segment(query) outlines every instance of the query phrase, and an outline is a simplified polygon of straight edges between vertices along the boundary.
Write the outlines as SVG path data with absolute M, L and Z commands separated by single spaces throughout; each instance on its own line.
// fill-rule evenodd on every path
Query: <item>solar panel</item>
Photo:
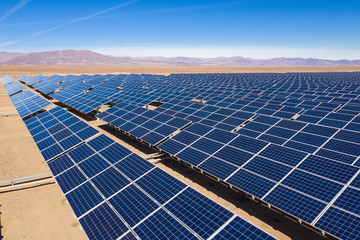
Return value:
M 111 125 L 124 131 L 128 132 L 134 136 L 152 145 L 156 146 L 163 141 L 179 130 L 191 123 L 191 121 L 186 120 L 175 117 L 165 114 L 160 114 L 152 110 L 147 110 L 136 106 L 131 104 L 121 104 L 123 105 L 118 105 L 110 109 L 103 113 L 98 114 L 97 117 L 102 119 L 107 122 Z
M 359 221 L 357 212 L 359 179 L 359 141 L 360 123 L 358 103 L 360 73 L 240 73 L 236 74 L 172 74 L 168 76 L 130 74 L 132 75 L 56 76 L 48 78 L 41 76 L 33 78 L 21 77 L 22 81 L 32 85 L 44 93 L 59 87 L 64 89 L 51 94 L 58 99 L 83 112 L 91 111 L 102 98 L 116 105 L 96 116 L 116 128 L 124 131 L 197 168 L 294 216 L 337 237 L 353 239 L 357 232 L 343 225 L 343 232 L 337 225 Z M 108 194 L 115 194 L 130 184 L 126 181 L 136 181 L 152 200 L 163 202 L 172 195 L 156 195 L 154 188 L 146 187 L 144 178 L 157 170 L 150 164 L 139 164 L 139 157 L 131 152 L 122 152 L 116 144 L 106 144 L 105 137 L 103 141 L 84 144 L 84 154 L 73 152 L 73 165 L 64 157 L 64 166 L 71 168 L 83 164 L 85 177 L 93 179 L 108 171 L 113 173 L 105 176 L 109 179 L 115 174 L 121 183 L 113 192 L 104 186 Z M 28 122 L 29 130 L 47 158 L 55 157 L 65 148 L 77 143 L 74 137 L 64 142 L 59 140 L 69 135 L 69 131 L 76 132 L 79 139 L 85 140 L 93 134 L 83 123 L 75 123 L 76 119 L 69 119 L 60 114 L 56 120 L 51 115 L 45 114 Z M 238 224 L 234 218 L 212 238 L 227 236 L 242 236 L 230 231 Z M 173 215 L 162 214 L 157 210 L 139 225 L 153 227 L 148 219 L 156 220 L 161 216 L 172 223 Z M 136 225 L 136 231 L 124 230 L 121 237 L 137 235 L 153 236 Z M 57 175 L 64 174 L 67 170 L 54 161 L 52 167 Z M 109 165 L 90 164 L 92 158 L 97 159 L 100 155 Z M 180 221 L 181 226 L 194 236 L 198 236 L 184 222 Z M 112 171 L 119 171 L 128 178 L 124 181 Z M 87 103 L 80 101 L 76 96 L 86 97 Z M 122 88 L 114 95 L 110 96 L 118 86 Z M 165 227 L 159 231 L 164 233 L 170 230 Z M 69 126 L 67 131 L 59 122 Z M 145 106 L 153 106 L 154 110 L 146 109 Z M 8 79 L 10 87 L 14 82 Z M 114 170 L 109 164 L 114 164 Z
M 158 238 L 172 236 L 198 239 L 200 235 L 209 236 L 228 224 L 228 220 L 235 218 L 234 214 L 177 180 L 144 159 L 138 156 L 107 137 L 101 135 L 49 163 L 49 166 L 83 228 L 89 238 L 112 239 L 120 236 L 131 239 L 136 236 L 141 238 L 152 237 Z M 118 156 L 122 156 L 114 167 L 110 166 L 109 162 L 105 156 L 109 153 L 115 153 L 111 146 L 117 145 Z M 255 227 L 252 234 L 270 236 Z M 184 213 L 185 209 L 194 215 L 178 215 Z M 215 217 L 211 217 L 204 211 L 205 209 Z M 234 234 L 241 234 L 236 232 L 244 230 L 238 229 Z M 250 224 L 244 220 L 242 224 Z M 102 164 L 107 162 L 107 166 Z M 104 141 L 108 144 L 103 145 Z
M 57 107 L 26 121 L 25 122 L 34 140 L 43 156 L 45 161 L 49 161 L 63 153 L 79 145 L 89 138 L 99 133 L 98 131 L 83 122 L 66 111 L 59 107 Z M 62 119 L 72 119 L 72 123 L 68 123 L 69 125 L 62 124 L 65 120 L 59 120 L 61 116 Z M 82 128 L 75 128 L 73 127 L 81 123 Z M 87 133 L 85 138 L 83 133 Z
M 24 118 L 35 113 L 48 106 L 51 104 L 50 102 L 28 90 L 26 90 L 22 92 L 11 96 L 10 99 L 14 105 L 21 118 Z

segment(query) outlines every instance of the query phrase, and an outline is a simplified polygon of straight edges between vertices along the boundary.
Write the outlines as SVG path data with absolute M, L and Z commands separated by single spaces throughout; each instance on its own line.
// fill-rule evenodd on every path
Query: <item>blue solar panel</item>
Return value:
M 298 142 L 292 141 L 290 140 L 283 145 L 286 147 L 287 147 L 301 151 L 308 153 L 313 153 L 317 151 L 318 149 L 317 147 L 305 144 Z
M 41 153 L 43 156 L 45 160 L 46 161 L 50 160 L 59 155 L 64 151 L 60 146 L 59 144 L 55 144 L 51 146 L 42 151 L 41 152 Z
M 288 186 L 294 189 L 304 193 L 315 197 L 326 202 L 330 202 L 341 189 L 344 186 L 336 182 L 325 179 L 299 170 L 294 170 L 289 176 L 284 179 L 281 184 Z
M 104 171 L 92 179 L 92 181 L 105 197 L 109 197 L 118 191 L 130 184 L 130 181 L 125 178 L 122 174 L 112 167 Z
M 238 166 L 241 166 L 250 159 L 253 155 L 249 153 L 235 148 L 230 146 L 226 146 L 223 148 L 215 154 L 213 155 L 223 160 Z
M 292 139 L 293 140 L 304 143 L 313 145 L 319 147 L 328 140 L 327 138 L 311 134 L 299 132 L 299 133 L 295 135 Z
M 170 154 L 174 155 L 183 149 L 186 148 L 186 145 L 180 143 L 171 139 L 168 140 L 158 146 L 158 148 Z
M 143 160 L 144 159 L 135 154 L 132 154 L 115 164 L 115 168 L 116 167 L 133 181 L 135 180 L 153 168 L 154 168 L 154 165 L 148 162 Z
M 196 166 L 210 156 L 193 148 L 189 147 L 188 147 L 184 149 L 184 150 L 177 154 L 177 158 L 178 157 L 184 161 L 195 166 Z
M 186 145 L 189 145 L 198 139 L 199 139 L 199 136 L 192 133 L 185 131 L 183 131 L 173 137 L 172 139 L 177 141 Z
M 338 198 L 334 203 L 334 206 L 337 206 L 343 209 L 359 215 L 360 211 L 360 207 L 358 203 L 359 203 L 360 199 L 360 191 L 356 189 L 349 187 L 348 186 L 345 190 Z
M 334 207 L 330 207 L 314 226 L 318 227 L 333 235 L 342 239 L 347 240 L 359 239 L 360 233 L 360 217 L 353 215 L 341 210 Z
M 326 204 L 300 193 L 279 185 L 273 190 L 272 190 L 270 194 L 266 196 L 264 200 L 269 203 L 279 208 L 284 210 L 289 213 L 309 223 L 311 223 L 321 212 L 325 208 Z
M 203 152 L 211 155 L 212 154 L 219 150 L 223 145 L 223 144 L 211 140 L 204 138 L 202 138 L 200 139 L 192 144 L 191 143 L 191 147 L 195 148 L 195 149 L 203 151 Z
M 219 240 L 238 239 L 256 239 L 269 240 L 276 239 L 264 232 L 250 223 L 244 220 L 239 217 L 235 217 L 231 222 L 224 227 L 219 233 L 215 235 L 213 239 Z
M 95 151 L 86 144 L 85 144 L 76 148 L 68 153 L 75 162 L 78 163 L 89 157 L 94 154 L 95 154 Z
M 41 151 L 56 143 L 56 141 L 53 137 L 49 137 L 45 139 L 44 139 L 41 141 L 37 142 L 37 146 L 39 149 Z
M 135 228 L 134 229 L 135 233 L 139 236 L 140 239 L 193 239 L 199 239 L 194 235 L 186 228 L 174 218 L 162 209 L 160 209 Z
M 254 173 L 258 174 L 267 178 L 278 182 L 279 181 L 288 173 L 289 173 L 292 168 L 261 157 L 257 156 L 256 157 L 249 161 L 244 167 L 245 169 L 249 170 Z
M 91 184 L 90 182 L 87 182 L 65 195 L 74 212 L 77 217 L 79 217 L 103 201 L 103 199 L 100 195 Z
M 266 194 L 275 184 L 275 182 L 273 182 L 264 178 L 249 172 L 245 170 L 239 170 L 228 179 L 227 178 L 227 182 L 236 187 L 243 190 L 248 193 L 257 197 L 260 198 Z
M 86 181 L 86 178 L 77 167 L 73 167 L 68 170 L 57 176 L 56 179 L 63 192 L 66 193 L 80 184 Z
M 87 214 L 79 220 L 83 228 L 89 239 L 116 239 L 121 236 L 125 233 L 129 231 L 129 229 L 122 221 L 113 210 L 109 207 L 107 203 L 103 203 L 103 204 L 99 206 L 92 211 Z
M 111 145 L 103 150 L 100 151 L 100 154 L 107 160 L 113 164 L 114 164 L 125 157 L 131 154 L 132 154 L 132 152 L 124 147 L 117 143 L 115 143 Z
M 160 207 L 147 196 L 143 192 L 133 185 L 128 186 L 128 187 L 121 191 L 113 197 L 109 199 L 109 202 L 128 224 L 133 227 L 142 220 L 157 209 Z
M 71 136 L 70 136 L 63 140 L 59 142 L 60 145 L 65 151 L 70 149 L 80 144 L 81 142 L 82 144 L 82 140 L 78 137 L 74 135 L 73 135 Z
M 194 124 L 185 129 L 189 132 L 197 134 L 201 136 L 204 135 L 212 130 L 213 128 L 210 127 L 205 125 L 199 124 Z
M 205 161 L 198 166 L 201 169 L 221 179 L 225 179 L 233 173 L 238 169 L 238 167 L 221 160 L 214 157 L 211 157 Z
M 55 176 L 61 173 L 67 169 L 73 166 L 74 164 L 68 155 L 64 155 L 60 157 L 49 163 L 48 165 L 50 169 L 54 176 Z
M 341 130 L 333 137 L 342 140 L 349 141 L 355 143 L 359 143 L 360 141 L 360 133 L 345 130 Z
M 92 156 L 83 161 L 79 164 L 78 165 L 83 172 L 90 178 L 94 176 L 105 169 L 110 166 L 105 159 L 96 154 Z
M 302 131 L 319 135 L 327 137 L 331 137 L 337 130 L 338 129 L 332 128 L 321 126 L 310 124 L 309 125 L 305 127 Z
M 240 135 L 231 142 L 228 144 L 235 147 L 252 153 L 256 153 L 258 152 L 266 146 L 267 144 L 266 142 L 255 139 L 250 138 L 245 136 L 240 136 Z
M 358 144 L 347 142 L 339 140 L 331 139 L 331 140 L 327 142 L 324 146 L 324 148 L 337 151 L 341 153 L 345 153 L 356 156 L 360 156 L 360 145 Z
M 34 87 L 43 92 L 64 86 L 65 89 L 52 94 L 72 106 L 83 111 L 90 111 L 108 91 L 102 88 L 109 87 L 122 87 L 116 96 L 109 100 L 118 104 L 98 116 L 110 124 L 123 130 L 144 141 L 156 146 L 165 151 L 237 187 L 258 197 L 272 197 L 281 188 L 289 187 L 290 194 L 277 193 L 285 198 L 291 198 L 295 196 L 305 197 L 304 203 L 295 203 L 290 207 L 292 199 L 278 200 L 272 199 L 281 209 L 305 221 L 313 217 L 313 213 L 305 214 L 301 208 L 313 200 L 317 201 L 314 205 L 329 203 L 358 171 L 359 146 L 360 118 L 356 117 L 359 109 L 358 73 L 270 73 L 264 74 L 174 74 L 168 76 L 138 75 L 125 75 L 108 82 L 113 76 L 79 76 L 46 78 L 42 76 L 37 79 L 22 77 L 25 82 L 32 82 Z M 59 108 L 56 108 L 34 118 L 26 124 L 46 159 L 51 160 L 97 133 L 95 130 Z M 102 155 L 106 163 L 115 163 L 118 170 L 132 179 L 142 178 L 151 174 L 152 165 L 148 165 L 135 155 L 129 157 L 130 153 L 124 151 L 110 142 L 106 144 L 92 142 L 92 147 Z M 87 155 L 74 152 L 71 157 L 55 163 L 51 167 L 56 175 L 72 167 L 75 162 L 85 166 Z M 85 168 L 89 176 L 94 176 L 109 166 L 97 167 L 92 165 Z M 142 107 L 154 101 L 165 102 L 161 107 L 151 110 Z M 28 95 L 26 91 L 13 95 L 14 103 L 23 101 Z M 86 107 L 80 101 L 80 96 L 90 97 Z M 173 133 L 191 123 L 187 120 L 203 124 L 194 123 L 172 137 Z M 88 93 L 80 94 L 81 90 L 95 88 Z M 202 104 L 189 102 L 194 99 L 202 100 Z M 359 186 L 356 177 L 350 186 Z M 123 236 L 133 237 L 132 233 L 126 231 Z M 342 232 L 336 232 L 336 236 L 344 236 Z M 296 165 L 296 170 L 289 172 Z M 114 187 L 114 191 L 122 190 Z M 355 211 L 353 207 L 348 212 Z
M 356 157 L 354 156 L 352 156 L 337 152 L 325 149 L 319 149 L 316 153 L 316 155 L 324 157 L 335 160 L 341 162 L 349 164 L 352 164 L 354 161 L 355 163 Z
M 231 218 L 234 214 L 192 189 L 188 188 L 164 206 L 167 209 L 179 219 L 183 222 L 194 231 L 200 235 L 204 240 L 210 236 L 227 221 Z
M 176 180 L 168 174 L 156 167 L 155 169 L 148 173 L 143 177 L 139 179 L 136 183 L 156 200 L 160 203 L 163 204 L 179 192 L 184 189 L 185 189 L 186 185 L 180 181 Z
M 266 157 L 279 162 L 289 165 L 294 166 L 296 165 L 307 156 L 307 154 L 302 152 L 297 151 L 292 149 L 280 146 L 273 144 L 271 144 L 265 148 L 260 154 L 261 156 Z
M 300 164 L 299 168 L 330 179 L 346 184 L 358 170 L 358 168 L 348 165 L 337 162 L 323 158 L 311 155 Z
M 114 141 L 110 138 L 103 134 L 98 137 L 89 141 L 88 144 L 91 147 L 95 150 L 98 151 L 114 143 Z

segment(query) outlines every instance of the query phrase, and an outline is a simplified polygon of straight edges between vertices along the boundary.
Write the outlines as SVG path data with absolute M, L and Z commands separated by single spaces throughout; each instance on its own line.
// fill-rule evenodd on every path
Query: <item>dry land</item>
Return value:
M 86 235 L 81 228 L 59 187 L 54 181 L 48 181 L 43 183 L 37 184 L 20 185 L 15 188 L 6 188 L 7 190 L 0 189 L 0 202 L 1 234 L 4 240 L 31 239 L 86 239 Z M 18 115 L 9 115 L 9 116 L 0 117 L 0 181 L 10 180 L 50 172 L 23 121 Z M 0 95 L 0 108 L 0 112 L 11 112 L 16 111 L 8 96 Z M 0 83 L 0 94 L 6 93 L 3 87 Z
M 74 214 L 57 184 L 50 182 L 8 191 L 0 191 L 1 233 L 4 240 L 13 239 L 87 239 Z M 188 184 L 205 195 L 249 221 L 270 234 L 280 239 L 323 239 L 320 235 L 281 214 L 245 197 L 240 193 L 236 192 L 213 180 L 199 173 L 172 160 L 164 160 L 155 164 L 172 175 Z M 12 179 L 50 172 L 25 125 L 18 115 L 10 115 L 6 117 L 0 117 L 0 181 Z M 137 73 L 149 73 L 160 74 L 196 72 L 294 72 L 306 71 L 310 72 L 317 71 L 359 71 L 360 67 L 318 68 L 256 68 L 180 67 L 99 67 L 33 66 L 0 66 L 0 75 L 9 75 L 14 77 L 22 75 L 29 75 L 78 74 Z M 75 115 L 100 131 L 131 150 L 142 156 L 153 153 L 154 150 L 125 135 L 118 132 L 107 126 L 105 122 L 93 120 L 75 112 L 70 111 Z M 1 95 L 5 93 L 4 88 L 0 83 L 0 112 L 11 112 L 16 111 L 8 96 Z
M 154 74 L 188 73 L 237 73 L 266 72 L 342 72 L 360 71 L 360 66 L 323 67 L 245 67 L 220 67 L 198 66 L 191 67 L 171 66 L 35 66 L 26 65 L 22 66 L 0 66 L 0 76 L 4 75 L 17 76 L 25 75 L 34 76 L 42 74 L 47 76 L 56 74 L 60 75 L 77 74 L 126 74 L 130 73 L 139 74 L 143 73 Z

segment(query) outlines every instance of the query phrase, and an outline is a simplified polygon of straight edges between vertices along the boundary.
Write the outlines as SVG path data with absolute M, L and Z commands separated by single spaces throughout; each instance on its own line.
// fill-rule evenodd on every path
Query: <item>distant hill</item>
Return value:
M 151 66 L 335 66 L 360 65 L 360 60 L 332 60 L 309 58 L 276 58 L 264 60 L 245 58 L 239 56 L 231 57 L 205 58 L 179 57 L 166 58 L 164 57 L 117 57 L 104 55 L 87 50 L 65 50 L 61 51 L 51 51 L 32 53 L 16 53 L 0 52 L 0 65 L 112 65 L 135 66 L 139 66 L 144 65 Z

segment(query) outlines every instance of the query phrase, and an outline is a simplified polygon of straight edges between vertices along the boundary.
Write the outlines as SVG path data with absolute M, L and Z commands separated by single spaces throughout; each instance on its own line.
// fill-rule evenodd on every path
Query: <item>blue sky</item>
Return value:
M 360 1 L 287 0 L 217 1 L 178 0 L 162 1 L 139 0 L 119 1 L 104 0 L 100 1 L 90 0 L 64 0 L 60 1 L 50 0 L 0 0 L 0 51 L 19 52 L 32 52 L 71 49 L 88 49 L 105 54 L 120 56 L 180 56 L 203 57 L 240 56 L 265 59 L 275 57 L 310 57 L 336 59 L 360 59 Z

